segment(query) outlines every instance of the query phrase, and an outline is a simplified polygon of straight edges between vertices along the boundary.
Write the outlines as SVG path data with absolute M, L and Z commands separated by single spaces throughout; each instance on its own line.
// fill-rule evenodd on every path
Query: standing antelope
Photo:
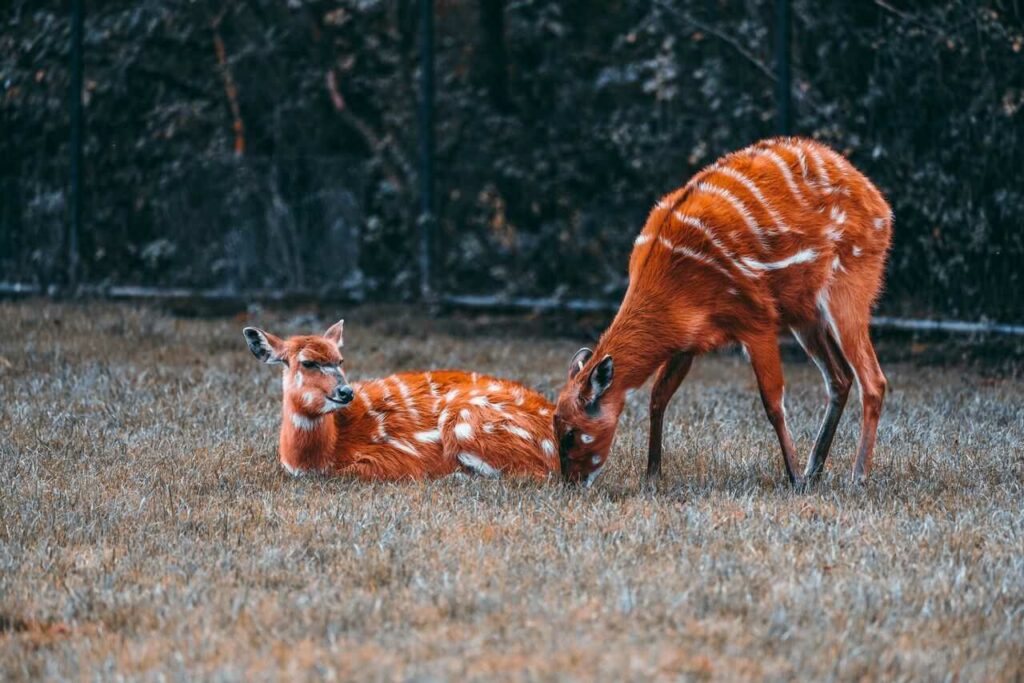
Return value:
M 298 336 L 285 340 L 251 326 L 242 330 L 252 354 L 265 363 L 283 365 L 283 404 L 279 446 L 280 463 L 289 472 L 296 475 L 311 472 L 350 475 L 366 480 L 420 479 L 444 476 L 462 471 L 492 478 L 504 473 L 542 478 L 558 470 L 551 420 L 552 406 L 541 396 L 514 382 L 469 372 L 447 371 L 396 374 L 385 378 L 349 384 L 342 365 L 343 321 L 339 321 L 320 336 Z
M 605 466 L 627 390 L 640 386 L 656 371 L 650 399 L 650 432 L 647 480 L 659 476 L 664 409 L 689 370 L 694 356 L 733 342 L 741 343 L 753 366 L 764 407 L 778 437 L 789 482 L 799 484 L 795 448 L 785 421 L 783 373 L 776 336 L 788 327 L 823 374 L 830 400 L 803 476 L 812 482 L 822 471 L 853 380 L 858 380 L 864 412 L 853 478 L 862 480 L 869 472 L 886 383 L 868 334 L 870 311 L 880 291 L 892 227 L 891 209 L 877 188 L 842 156 L 810 139 L 780 138 L 760 142 L 722 158 L 655 205 L 631 252 L 629 285 L 620 309 L 594 351 L 582 348 L 570 362 L 568 383 L 560 395 L 554 420 L 564 479 L 591 483 Z

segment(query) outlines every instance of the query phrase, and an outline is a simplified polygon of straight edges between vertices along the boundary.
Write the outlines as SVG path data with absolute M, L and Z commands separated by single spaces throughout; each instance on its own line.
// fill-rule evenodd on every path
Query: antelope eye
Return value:
M 307 369 L 312 369 L 317 367 L 317 363 L 313 361 L 308 360 L 301 361 L 301 366 Z

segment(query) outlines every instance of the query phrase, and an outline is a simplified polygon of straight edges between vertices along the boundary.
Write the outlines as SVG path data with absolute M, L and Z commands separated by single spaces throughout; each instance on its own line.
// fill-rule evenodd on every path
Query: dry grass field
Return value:
M 239 331 L 250 320 L 282 334 L 322 328 L 327 319 L 263 313 L 253 318 L 180 319 L 151 308 L 109 304 L 74 305 L 0 301 L 0 679 L 79 678 L 454 680 L 840 679 L 1021 680 L 1024 674 L 1024 394 L 1020 380 L 968 368 L 882 359 L 892 388 L 881 426 L 875 473 L 865 488 L 847 485 L 860 408 L 846 412 L 823 483 L 810 494 L 793 493 L 784 483 L 779 453 L 745 360 L 729 353 L 699 360 L 670 409 L 666 424 L 665 476 L 657 493 L 639 491 L 646 446 L 646 393 L 632 394 L 607 474 L 589 491 L 514 481 L 455 480 L 377 485 L 319 478 L 290 479 L 277 465 L 275 453 L 280 387 L 277 372 L 254 361 Z M 346 310 L 346 360 L 355 378 L 420 367 L 463 366 L 523 380 L 553 397 L 579 339 L 533 336 L 512 322 L 482 327 L 464 319 L 427 320 L 406 309 Z M 789 415 L 805 458 L 823 408 L 823 388 L 814 366 L 794 356 L 787 364 Z

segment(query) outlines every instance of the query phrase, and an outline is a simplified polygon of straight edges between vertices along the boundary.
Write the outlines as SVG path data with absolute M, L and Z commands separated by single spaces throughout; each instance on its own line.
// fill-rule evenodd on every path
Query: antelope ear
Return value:
M 587 347 L 583 347 L 576 352 L 572 358 L 569 366 L 568 375 L 569 379 L 573 378 L 581 371 L 583 367 L 590 359 L 593 355 L 593 351 Z
M 281 339 L 258 328 L 247 327 L 242 330 L 250 350 L 254 356 L 265 363 L 272 364 L 285 362 L 285 348 L 284 343 Z
M 324 333 L 324 337 L 336 345 L 339 351 L 343 348 L 343 335 L 344 319 L 342 319 L 333 325 Z
M 591 404 L 595 406 L 601 397 L 612 383 L 614 371 L 612 357 L 607 354 L 592 370 L 590 374 L 589 380 L 591 387 Z

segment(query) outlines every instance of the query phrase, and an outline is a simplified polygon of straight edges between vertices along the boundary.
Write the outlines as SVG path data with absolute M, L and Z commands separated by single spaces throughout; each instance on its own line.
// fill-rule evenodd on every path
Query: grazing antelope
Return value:
M 853 380 L 859 383 L 864 412 L 853 476 L 862 480 L 869 472 L 886 383 L 868 334 L 870 311 L 879 293 L 892 230 L 892 210 L 876 187 L 843 157 L 817 141 L 795 138 L 765 140 L 723 157 L 655 205 L 631 252 L 629 286 L 616 316 L 594 350 L 580 349 L 570 363 L 568 381 L 559 398 L 554 421 L 560 448 L 561 471 L 566 480 L 592 482 L 605 466 L 626 393 L 656 373 L 650 399 L 650 428 L 647 479 L 652 482 L 660 473 L 663 416 L 666 406 L 691 367 L 693 357 L 730 343 L 741 343 L 752 364 L 766 413 L 778 437 L 789 482 L 800 484 L 794 445 L 786 424 L 783 373 L 777 341 L 779 331 L 788 327 L 823 374 L 830 400 L 803 476 L 814 481 L 821 473 Z
M 551 421 L 552 407 L 543 397 L 516 383 L 476 373 L 445 371 L 395 374 L 382 379 L 348 383 L 342 363 L 343 321 L 339 321 L 320 336 L 298 336 L 285 340 L 251 326 L 242 330 L 252 354 L 265 363 L 283 365 L 283 405 L 278 456 L 283 467 L 292 475 L 314 472 L 355 476 L 365 480 L 430 479 L 462 471 L 492 478 L 505 473 L 543 478 L 558 468 Z

